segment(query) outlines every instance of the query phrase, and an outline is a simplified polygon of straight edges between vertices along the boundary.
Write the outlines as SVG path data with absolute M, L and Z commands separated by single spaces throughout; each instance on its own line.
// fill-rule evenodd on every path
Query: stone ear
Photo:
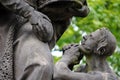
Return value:
M 97 47 L 97 53 L 101 55 L 105 53 L 107 44 L 106 40 L 105 40 L 101 42 L 100 41 Z

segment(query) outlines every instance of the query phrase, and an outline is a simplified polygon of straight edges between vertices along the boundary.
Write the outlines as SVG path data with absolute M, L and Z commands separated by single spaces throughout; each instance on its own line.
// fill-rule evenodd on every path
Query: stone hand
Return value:
M 83 58 L 83 54 L 79 52 L 81 51 L 79 49 L 79 44 L 70 44 L 68 45 L 63 47 L 63 57 L 61 58 L 66 58 L 67 59 L 68 57 L 69 63 L 70 64 L 74 64 L 74 65 L 79 63 L 79 61 Z
M 31 16 L 30 16 L 29 20 L 33 27 L 33 31 L 34 33 L 38 38 L 39 39 L 44 42 L 46 42 L 50 41 L 53 36 L 53 27 L 49 18 L 45 15 L 39 12 L 34 10 L 31 14 Z
M 91 53 L 89 51 L 85 49 L 82 45 L 79 45 L 79 48 L 80 52 L 84 54 L 85 53 Z

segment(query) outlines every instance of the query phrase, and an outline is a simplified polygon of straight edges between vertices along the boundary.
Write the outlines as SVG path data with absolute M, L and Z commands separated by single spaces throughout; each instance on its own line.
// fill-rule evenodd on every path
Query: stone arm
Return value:
M 82 72 L 75 72 L 71 71 L 68 67 L 69 66 L 65 64 L 67 63 L 61 62 L 57 62 L 59 63 L 56 63 L 54 71 L 54 79 L 52 80 L 120 80 L 117 78 L 118 77 L 113 74 L 104 72 L 95 71 L 86 73 Z
M 62 62 L 58 62 L 55 66 L 54 73 L 54 80 L 100 80 L 98 79 L 102 80 L 106 80 L 104 79 L 103 78 L 103 77 L 101 73 L 97 72 L 90 73 L 86 73 L 80 72 L 82 73 L 78 72 L 74 72 L 72 71 L 67 67 L 69 66 L 65 64 L 67 63 Z
M 56 63 L 54 70 L 54 80 L 120 80 L 116 75 L 109 73 L 104 72 L 94 71 L 86 73 L 82 72 L 74 72 L 69 69 L 67 64 L 65 62 L 61 61 L 60 61 Z
M 23 0 L 0 0 L 0 3 L 5 7 L 13 12 L 17 13 L 16 14 L 21 16 L 28 20 L 29 20 L 33 27 L 33 31 L 39 39 L 45 42 L 49 41 L 49 39 L 50 41 L 53 35 L 53 29 L 50 19 L 45 15 L 40 12 L 37 11 L 31 6 Z
M 68 46 L 63 48 L 63 55 L 60 61 L 59 61 L 55 64 L 54 73 L 54 80 L 118 80 L 113 74 L 102 72 L 96 71 L 92 71 L 87 73 L 83 72 L 73 72 L 72 69 L 69 68 L 69 65 L 72 64 L 76 64 L 76 61 L 81 60 L 83 55 L 81 53 L 80 55 L 79 48 L 77 45 L 70 45 Z M 81 56 L 81 57 L 79 60 L 78 57 Z

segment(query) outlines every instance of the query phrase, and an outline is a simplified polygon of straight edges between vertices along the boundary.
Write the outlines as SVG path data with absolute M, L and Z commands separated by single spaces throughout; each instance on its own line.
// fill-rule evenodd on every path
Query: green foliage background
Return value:
M 102 27 L 106 27 L 115 35 L 117 42 L 117 47 L 115 53 L 109 58 L 108 59 L 109 63 L 112 67 L 115 72 L 120 76 L 120 24 L 119 26 L 120 20 L 120 0 L 88 0 L 88 5 L 90 9 L 90 13 L 89 14 L 86 18 L 82 18 L 76 17 L 73 18 L 70 26 L 57 43 L 58 47 L 59 45 L 60 50 L 64 45 L 72 43 L 79 43 L 82 38 L 82 34 L 87 33 L 87 34 L 91 32 L 96 30 L 97 29 Z M 54 57 L 55 61 L 56 61 L 60 58 Z

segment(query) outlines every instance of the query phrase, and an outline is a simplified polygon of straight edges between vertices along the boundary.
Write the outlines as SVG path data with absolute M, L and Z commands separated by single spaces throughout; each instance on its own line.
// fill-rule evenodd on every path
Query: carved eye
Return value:
M 92 37 L 92 34 L 88 35 L 91 37 Z

